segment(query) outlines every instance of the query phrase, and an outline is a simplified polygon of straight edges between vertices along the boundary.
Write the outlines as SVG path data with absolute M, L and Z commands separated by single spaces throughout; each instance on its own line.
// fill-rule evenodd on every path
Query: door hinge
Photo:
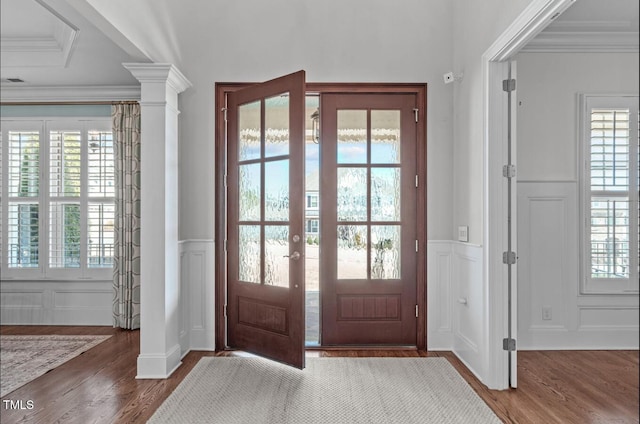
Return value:
M 225 304 L 224 307 L 224 315 L 225 317 L 229 316 L 227 314 L 227 304 Z
M 508 351 L 515 351 L 516 349 L 516 340 L 512 338 L 504 338 L 503 341 L 503 350 Z
M 417 174 L 415 177 L 415 187 L 418 188 L 419 184 L 419 177 Z
M 227 115 L 228 109 L 225 107 L 221 109 L 221 110 L 223 114 L 223 118 L 226 123 L 227 121 Z
M 414 108 L 413 110 L 414 114 L 415 122 L 418 123 L 419 118 L 418 116 L 419 110 L 418 108 Z
M 515 264 L 517 259 L 516 254 L 515 252 L 511 251 L 509 252 L 503 252 L 503 263 L 506 264 Z
M 503 80 L 503 91 L 507 92 L 511 92 L 515 90 L 516 88 L 516 80 L 514 79 L 506 79 L 508 80 Z
M 224 188 L 225 187 L 227 187 L 228 183 L 228 178 L 227 174 L 224 174 L 223 179 Z
M 417 240 L 415 240 L 415 251 L 418 252 L 419 250 L 419 241 Z
M 226 238 L 224 241 L 224 247 L 225 253 L 228 249 L 228 241 Z
M 514 178 L 516 175 L 516 169 L 515 165 L 504 165 L 503 168 L 503 177 L 508 178 Z
M 419 307 L 416 303 L 415 308 L 415 316 L 416 318 L 419 317 Z

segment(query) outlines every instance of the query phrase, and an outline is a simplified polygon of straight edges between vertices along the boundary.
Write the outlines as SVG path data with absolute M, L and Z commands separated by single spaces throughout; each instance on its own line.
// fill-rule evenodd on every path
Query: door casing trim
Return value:
M 416 108 L 418 108 L 418 120 L 416 132 L 418 157 L 422 159 L 418 161 L 416 170 L 419 182 L 417 193 L 417 216 L 416 229 L 418 240 L 417 281 L 417 298 L 419 317 L 416 328 L 416 347 L 420 350 L 427 350 L 427 315 L 426 311 L 427 299 L 427 218 L 426 200 L 427 196 L 427 84 L 423 83 L 306 83 L 306 93 L 341 93 L 350 94 L 373 93 L 379 94 L 390 93 L 410 93 L 416 95 Z M 226 350 L 226 318 L 225 314 L 226 294 L 226 254 L 225 250 L 226 220 L 226 198 L 225 179 L 227 158 L 225 114 L 226 100 L 227 93 L 241 89 L 255 83 L 227 83 L 221 82 L 215 84 L 215 143 L 214 147 L 215 159 L 215 220 L 214 224 L 215 302 L 215 351 Z

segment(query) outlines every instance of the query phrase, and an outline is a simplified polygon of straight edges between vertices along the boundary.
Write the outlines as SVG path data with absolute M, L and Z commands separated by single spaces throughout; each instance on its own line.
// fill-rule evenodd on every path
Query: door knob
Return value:
M 291 255 L 286 255 L 283 257 L 287 257 L 291 259 L 292 260 L 299 260 L 301 256 L 299 252 L 298 251 L 294 251 Z

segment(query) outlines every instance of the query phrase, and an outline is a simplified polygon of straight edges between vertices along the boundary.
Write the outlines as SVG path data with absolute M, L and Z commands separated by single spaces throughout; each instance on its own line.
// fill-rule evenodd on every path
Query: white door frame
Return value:
M 503 339 L 507 337 L 508 294 L 507 283 L 507 268 L 502 261 L 502 253 L 507 250 L 507 199 L 506 180 L 502 174 L 502 167 L 506 164 L 507 148 L 507 104 L 501 82 L 508 77 L 508 62 L 533 38 L 558 16 L 577 0 L 533 0 L 482 56 L 483 70 L 483 104 L 484 112 L 483 121 L 484 179 L 483 183 L 484 207 L 483 238 L 484 242 L 483 257 L 483 285 L 485 289 L 486 309 L 486 338 L 484 361 L 486 379 L 484 383 L 491 389 L 503 390 L 510 388 L 508 352 L 503 350 Z M 515 307 L 517 303 L 517 290 L 513 290 L 511 300 L 513 304 L 512 327 L 517 329 L 517 316 Z M 514 224 L 512 242 L 517 237 Z M 511 193 L 515 200 L 515 183 Z M 514 125 L 516 117 L 514 113 L 512 119 Z

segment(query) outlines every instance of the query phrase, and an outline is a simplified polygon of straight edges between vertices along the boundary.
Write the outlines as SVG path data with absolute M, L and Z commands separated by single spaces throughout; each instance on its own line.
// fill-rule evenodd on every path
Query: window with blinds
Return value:
M 69 120 L 2 120 L 2 175 L 2 262 L 3 274 L 11 277 L 82 278 L 108 278 L 113 265 L 114 184 L 114 149 L 110 119 L 91 121 Z
M 7 170 L 7 175 L 2 178 L 7 181 L 7 210 L 4 214 L 8 222 L 5 233 L 7 237 L 6 252 L 9 266 L 17 268 L 37 268 L 39 264 L 39 238 L 40 233 L 39 222 L 40 177 L 40 131 L 26 130 L 9 131 L 6 137 L 6 142 Z
M 81 162 L 82 138 L 80 130 L 68 130 L 66 131 L 49 131 L 49 200 L 48 204 L 49 218 L 49 266 L 53 268 L 78 268 L 82 265 L 80 259 L 81 251 L 81 210 L 80 203 L 82 175 Z
M 88 208 L 87 225 L 88 267 L 95 268 L 111 268 L 113 264 L 115 207 L 114 203 L 115 189 L 115 176 L 114 145 L 111 131 L 99 131 L 93 130 L 88 132 Z
M 585 171 L 585 240 L 585 273 L 583 292 L 614 292 L 637 291 L 638 287 L 639 207 L 638 191 L 639 181 L 638 98 L 626 97 L 614 98 L 593 96 L 586 99 L 586 139 L 584 143 Z

